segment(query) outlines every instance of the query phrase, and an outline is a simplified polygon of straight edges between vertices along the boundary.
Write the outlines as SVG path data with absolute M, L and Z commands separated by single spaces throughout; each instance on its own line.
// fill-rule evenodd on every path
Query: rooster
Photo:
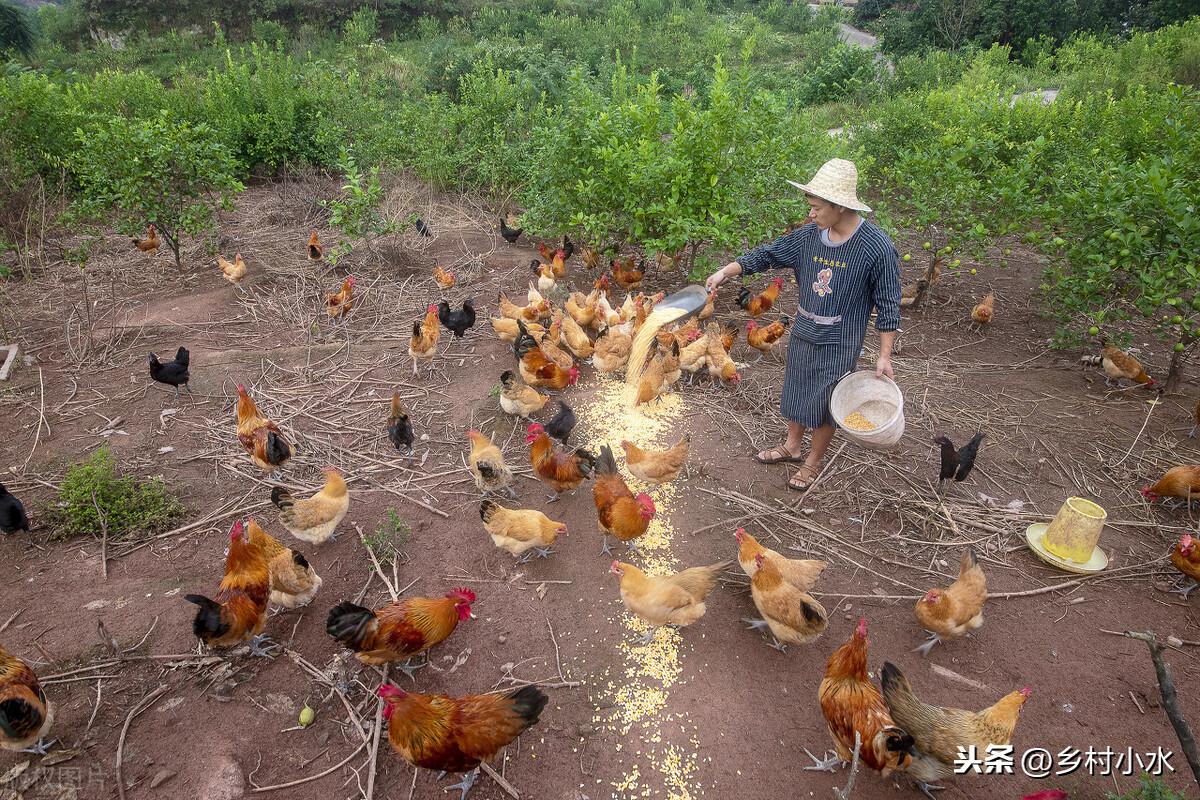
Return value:
M 577 423 L 577 418 L 573 409 L 560 399 L 558 403 L 559 409 L 555 415 L 545 426 L 545 431 L 550 437 L 559 441 L 565 445 L 569 444 L 569 438 Z
M 271 595 L 271 576 L 267 558 L 261 549 L 251 543 L 248 533 L 240 520 L 232 526 L 224 576 L 214 599 L 195 594 L 187 594 L 184 599 L 198 606 L 193 623 L 193 633 L 209 647 L 231 646 L 252 638 L 251 650 L 256 656 L 269 656 L 270 652 L 260 635 L 266 624 L 268 603 Z
M 642 449 L 632 442 L 625 440 L 619 442 L 626 455 L 626 467 L 635 478 L 651 483 L 661 484 L 673 481 L 678 475 L 688 455 L 690 439 L 690 435 L 685 435 L 677 444 L 665 450 Z
M 23 503 L 9 492 L 4 486 L 0 483 L 0 531 L 6 535 L 17 533 L 28 533 L 30 524 Z
M 1185 600 L 1200 586 L 1200 543 L 1190 535 L 1184 534 L 1171 552 L 1170 559 L 1173 566 L 1187 578 L 1191 579 L 1188 586 L 1179 590 Z
M 615 259 L 610 262 L 613 279 L 621 288 L 628 292 L 640 288 L 644 278 L 644 270 L 641 265 L 635 266 L 634 258 L 630 257 L 623 261 Z
M 746 330 L 747 343 L 761 354 L 757 360 L 761 361 L 766 355 L 770 354 L 782 337 L 790 321 L 785 315 L 782 319 L 761 328 L 756 321 L 752 320 L 747 323 Z
M 300 552 L 284 546 L 265 531 L 251 518 L 246 525 L 251 545 L 258 548 L 267 560 L 271 583 L 270 603 L 289 609 L 308 605 L 315 596 L 323 581 Z
M 336 529 L 347 513 L 349 502 L 349 494 L 344 478 L 338 470 L 332 467 L 327 467 L 323 470 L 326 480 L 322 489 L 310 497 L 296 500 L 287 489 L 277 486 L 272 489 L 271 501 L 280 511 L 280 521 L 286 529 L 299 539 L 314 544 L 319 544 L 336 537 Z
M 283 437 L 281 431 L 275 423 L 260 413 L 255 402 L 248 394 L 244 386 L 238 383 L 237 387 L 239 396 L 236 409 L 238 439 L 255 464 L 265 472 L 277 473 L 293 454 L 293 449 Z
M 868 767 L 886 776 L 892 772 L 905 770 L 911 761 L 912 737 L 895 725 L 880 692 L 870 680 L 867 670 L 867 620 L 862 616 L 850 640 L 833 652 L 818 690 L 820 705 L 836 749 L 835 758 L 819 761 L 813 756 L 814 765 L 806 768 L 812 770 L 831 770 L 837 762 L 848 762 L 852 760 L 855 741 L 859 741 L 859 757 Z
M 241 285 L 243 280 L 247 273 L 247 267 L 240 252 L 235 254 L 234 261 L 231 263 L 219 254 L 217 258 L 218 265 L 223 274 L 224 278 L 240 290 L 245 291 Z
M 529 685 L 505 694 L 472 695 L 454 699 L 445 695 L 428 695 L 405 692 L 390 684 L 383 684 L 378 691 L 385 704 L 383 716 L 388 726 L 388 739 L 393 748 L 412 766 L 445 772 L 468 772 L 459 783 L 446 789 L 461 789 L 460 800 L 464 800 L 477 776 L 479 765 L 490 760 L 525 731 L 537 723 L 548 698 L 536 685 Z
M 554 494 L 549 497 L 550 502 L 557 501 L 561 493 L 576 490 L 586 479 L 595 476 L 596 457 L 582 448 L 570 454 L 556 451 L 544 427 L 539 423 L 533 423 L 527 427 L 526 443 L 530 445 L 530 463 L 539 478 L 553 489 Z
M 974 324 L 981 327 L 990 322 L 994 314 L 994 309 L 995 297 L 993 292 L 989 291 L 973 309 L 971 313 L 971 319 Z
M 456 277 L 454 272 L 445 270 L 439 265 L 435 265 L 432 274 L 433 279 L 439 288 L 443 290 L 448 290 L 454 287 L 456 283 Z
M 324 247 L 320 241 L 317 230 L 312 230 L 310 237 L 307 244 L 307 254 L 310 261 L 315 262 L 319 262 L 323 260 L 324 252 Z
M 506 463 L 500 450 L 488 436 L 473 429 L 467 432 L 471 447 L 468 459 L 468 466 L 478 489 L 486 494 L 504 491 L 512 498 L 517 498 L 516 492 L 511 487 L 513 475 Z
M 346 276 L 338 292 L 325 293 L 325 302 L 327 314 L 332 318 L 345 320 L 354 306 L 354 297 L 353 292 L 355 285 L 354 276 Z
M 768 628 L 773 635 L 774 641 L 771 646 L 784 653 L 788 644 L 805 644 L 819 638 L 828 626 L 828 618 L 824 607 L 808 594 L 785 581 L 778 566 L 763 553 L 755 555 L 755 571 L 751 579 L 751 594 L 755 605 L 764 618 L 756 620 L 743 619 L 754 629 Z
M 802 592 L 810 592 L 827 565 L 824 561 L 809 559 L 790 559 L 771 549 L 765 547 L 743 528 L 738 528 L 734 534 L 738 547 L 738 562 L 747 576 L 752 577 L 756 571 L 756 557 L 761 554 L 774 565 L 786 582 Z
M 959 576 L 955 582 L 945 589 L 932 589 L 916 602 L 915 613 L 919 622 L 930 634 L 929 640 L 915 650 L 927 656 L 934 645 L 945 639 L 961 636 L 983 625 L 983 607 L 987 597 L 986 578 L 978 564 L 974 550 L 968 547 L 961 559 Z
M 466 588 L 456 588 L 439 598 L 420 597 L 391 602 L 373 611 L 345 600 L 329 611 L 325 632 L 354 652 L 361 663 L 375 666 L 398 661 L 404 662 L 446 640 L 455 630 L 459 623 L 472 617 L 471 608 L 476 599 L 475 592 Z M 407 663 L 400 667 L 408 674 L 423 665 L 412 666 Z
M 1190 506 L 1191 500 L 1200 499 L 1200 465 L 1193 464 L 1176 466 L 1171 468 L 1155 483 L 1140 490 L 1141 495 L 1149 502 L 1154 502 L 1162 497 L 1179 498 L 1185 500 Z
M 541 558 L 548 558 L 553 551 L 551 547 L 559 535 L 566 535 L 568 531 L 566 524 L 552 520 L 540 511 L 529 509 L 508 509 L 490 500 L 483 500 L 480 506 L 481 519 L 495 546 L 508 552 L 514 556 L 524 556 L 518 563 L 526 563 L 535 550 Z
M 523 232 L 523 228 L 511 228 L 503 216 L 499 218 L 499 230 L 503 239 L 510 244 L 515 244 Z
M 397 450 L 406 449 L 408 455 L 412 455 L 415 438 L 413 427 L 407 410 L 402 404 L 399 392 L 394 392 L 391 400 L 390 411 L 387 423 L 387 430 L 389 438 Z
M 518 361 L 518 370 L 521 376 L 530 386 L 547 388 L 560 391 L 577 383 L 579 375 L 578 369 L 573 366 L 566 370 L 550 359 L 532 338 L 519 338 L 516 344 Z
M 151 352 L 149 356 L 149 367 L 151 378 L 156 382 L 172 386 L 175 393 L 175 400 L 179 400 L 179 392 L 180 386 L 187 388 L 190 395 L 189 376 L 190 354 L 186 347 L 181 346 L 177 350 L 174 360 L 164 363 L 160 361 L 155 353 Z
M 418 376 L 418 360 L 423 360 L 429 363 L 431 376 L 434 370 L 433 359 L 436 354 L 440 333 L 438 310 L 437 306 L 430 304 L 422 322 L 414 322 L 412 334 L 409 342 L 408 353 L 412 359 L 413 373 L 414 377 Z
M 596 479 L 593 485 L 593 499 L 597 512 L 599 526 L 604 534 L 603 553 L 610 554 L 611 550 L 607 537 L 610 533 L 632 549 L 637 539 L 645 534 L 656 513 L 655 504 L 647 493 L 639 493 L 636 497 L 619 474 L 612 449 L 607 445 L 603 445 L 596 466 Z
M 49 703 L 32 669 L 23 661 L 0 647 L 0 749 L 46 755 L 48 744 L 43 741 L 53 722 L 54 709 Z
M 751 316 L 756 318 L 770 311 L 776 301 L 784 283 L 784 278 L 774 278 L 760 294 L 752 296 L 748 287 L 742 287 L 737 298 L 737 303 L 739 307 L 748 312 Z
M 965 480 L 973 468 L 980 444 L 985 434 L 979 431 L 969 442 L 960 449 L 956 449 L 950 439 L 942 434 L 932 440 L 941 447 L 938 491 L 940 493 L 945 481 L 952 478 L 956 483 Z
M 676 573 L 649 576 L 636 566 L 618 561 L 612 561 L 610 572 L 620 577 L 620 594 L 626 608 L 650 625 L 641 642 L 646 644 L 655 637 L 658 627 L 665 625 L 685 627 L 699 620 L 706 613 L 706 599 L 714 587 L 719 573 L 732 562 L 726 561 L 708 566 L 689 568 Z
M 147 228 L 146 235 L 142 238 L 131 238 L 133 244 L 139 251 L 154 254 L 159 249 L 161 242 L 154 223 L 150 223 Z
M 1102 340 L 1102 353 L 1097 356 L 1084 356 L 1080 361 L 1093 366 L 1101 366 L 1106 376 L 1105 384 L 1109 386 L 1119 385 L 1121 380 L 1126 380 L 1151 387 L 1156 385 L 1156 381 L 1148 375 L 1138 359 L 1104 340 Z
M 461 310 L 457 311 L 452 311 L 448 302 L 443 299 L 438 305 L 438 319 L 442 326 L 453 333 L 455 338 L 462 338 L 467 330 L 473 327 L 476 321 L 476 313 L 472 301 L 468 299 L 463 302 Z

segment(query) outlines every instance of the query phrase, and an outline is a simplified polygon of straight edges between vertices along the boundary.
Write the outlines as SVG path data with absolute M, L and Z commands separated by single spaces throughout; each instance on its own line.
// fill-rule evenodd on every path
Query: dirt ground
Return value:
M 479 205 L 398 180 L 388 193 L 391 212 L 418 211 L 436 234 L 428 240 L 406 230 L 319 271 L 303 258 L 309 227 L 336 242 L 313 199 L 332 195 L 333 183 L 311 180 L 254 185 L 222 223 L 220 250 L 243 252 L 251 270 L 244 295 L 228 284 L 199 245 L 188 247 L 181 275 L 164 252 L 148 257 L 113 235 L 89 266 L 90 345 L 79 270 L 60 264 L 4 287 L 3 325 L 29 356 L 0 389 L 5 432 L 3 483 L 31 510 L 33 533 L 0 539 L 0 558 L 10 574 L 0 595 L 0 642 L 35 668 L 57 710 L 50 755 L 0 754 L 0 798 L 117 798 L 119 768 L 127 798 L 435 798 L 454 780 L 412 770 L 384 741 L 371 759 L 380 670 L 359 667 L 324 630 L 325 614 L 340 600 L 386 603 L 389 588 L 433 597 L 463 585 L 479 594 L 475 612 L 412 679 L 390 672 L 403 688 L 460 695 L 538 682 L 551 697 L 541 721 L 493 765 L 522 798 L 825 798 L 848 777 L 802 769 L 831 745 L 815 696 L 828 657 L 864 614 L 870 621 L 870 669 L 896 662 L 926 701 L 979 710 L 1016 688 L 1032 687 L 1014 739 L 1017 755 L 1032 747 L 1174 752 L 1170 785 L 1194 791 L 1160 698 L 1146 646 L 1103 632 L 1133 629 L 1200 641 L 1200 600 L 1182 601 L 1166 554 L 1180 533 L 1197 530 L 1187 511 L 1147 505 L 1136 491 L 1174 463 L 1200 462 L 1200 441 L 1186 437 L 1197 384 L 1151 408 L 1145 390 L 1107 391 L 1099 372 L 1047 344 L 1053 325 L 1036 311 L 1040 266 L 1028 252 L 945 277 L 926 306 L 905 315 L 896 372 L 906 397 L 906 433 L 897 449 L 867 452 L 839 435 L 820 483 L 802 497 L 785 489 L 786 468 L 755 466 L 748 454 L 779 440 L 780 358 L 749 365 L 738 390 L 686 385 L 647 416 L 610 413 L 616 384 L 585 365 L 579 385 L 564 394 L 580 414 L 580 443 L 593 446 L 627 437 L 662 446 L 690 433 L 689 475 L 653 492 L 660 512 L 646 547 L 630 559 L 662 570 L 734 557 L 733 530 L 742 525 L 778 550 L 828 560 L 817 596 L 830 612 L 830 628 L 818 642 L 779 653 L 739 621 L 754 614 L 746 580 L 734 564 L 698 624 L 639 646 L 640 624 L 623 611 L 586 488 L 552 506 L 529 468 L 523 426 L 501 412 L 492 390 L 512 356 L 487 325 L 499 287 L 519 298 L 528 283 L 532 244 L 507 245 L 494 232 L 494 214 Z M 325 579 L 312 605 L 271 617 L 266 632 L 287 651 L 270 661 L 235 651 L 199 654 L 184 593 L 216 591 L 230 523 L 249 515 L 289 542 L 268 499 L 271 485 L 250 463 L 235 438 L 233 406 L 238 381 L 300 446 L 283 482 L 311 492 L 329 462 L 347 471 L 353 499 L 337 540 L 316 547 L 293 541 Z M 99 540 L 56 540 L 48 520 L 65 467 L 107 441 L 128 474 L 162 477 L 188 509 L 169 532 L 106 543 L 107 579 Z M 521 506 L 539 508 L 570 526 L 551 558 L 517 566 L 481 530 L 477 493 L 464 468 L 465 432 L 472 425 L 492 434 L 517 470 Z M 1112 560 L 1107 571 L 1082 581 L 1046 566 L 1025 547 L 1024 531 L 1074 494 L 1094 498 L 1110 513 L 1101 544 Z M 922 656 L 911 651 L 925 637 L 911 610 L 916 596 L 951 581 L 967 545 L 978 551 L 992 594 L 981 631 Z M 428 274 L 435 261 L 459 272 L 451 302 L 475 297 L 481 322 L 460 341 L 444 335 L 436 373 L 413 378 L 405 348 L 411 324 L 440 293 Z M 1021 776 L 949 779 L 939 797 L 1005 800 L 1050 787 L 1089 799 L 1135 786 L 1129 774 L 1089 775 L 1084 770 L 1042 781 Z M 974 474 L 937 503 L 935 432 L 963 441 L 982 428 L 987 434 Z M 147 377 L 146 352 L 170 353 L 182 343 L 192 351 L 192 395 L 178 401 Z M 412 459 L 397 454 L 385 437 L 387 402 L 394 387 L 406 397 L 420 441 Z M 1200 725 L 1197 651 L 1187 645 L 1167 651 L 1186 715 Z M 320 300 L 349 271 L 359 281 L 360 304 L 344 328 L 329 324 Z M 859 773 L 854 798 L 918 797 L 910 783 Z M 997 291 L 997 317 L 981 334 L 968 329 L 968 310 L 989 287 Z M 494 779 L 481 775 L 471 796 L 483 800 L 510 796 Z M 1137 353 L 1154 373 L 1169 354 L 1144 340 Z M 392 508 L 412 534 L 374 535 Z M 684 278 L 651 272 L 646 288 L 672 290 Z M 717 314 L 744 327 L 745 315 L 725 295 Z M 377 574 L 358 531 L 380 543 Z M 570 269 L 579 286 L 592 281 L 577 256 Z M 779 309 L 794 309 L 796 289 L 789 278 Z M 898 243 L 915 253 L 908 279 L 924 258 L 916 240 Z M 296 725 L 305 703 L 317 711 L 310 728 Z M 750 362 L 742 336 L 734 358 Z

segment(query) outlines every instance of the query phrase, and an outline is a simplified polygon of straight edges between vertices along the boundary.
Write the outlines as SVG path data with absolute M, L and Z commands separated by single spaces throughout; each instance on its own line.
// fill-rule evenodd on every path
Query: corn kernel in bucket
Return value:
M 858 431 L 868 431 L 875 430 L 877 426 L 866 417 L 860 411 L 855 411 L 846 416 L 845 423 L 845 427 Z

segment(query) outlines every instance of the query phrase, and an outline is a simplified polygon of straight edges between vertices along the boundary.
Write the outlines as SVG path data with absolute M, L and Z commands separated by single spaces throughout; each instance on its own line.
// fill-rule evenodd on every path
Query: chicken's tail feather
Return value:
M 291 507 L 294 502 L 289 491 L 282 487 L 277 486 L 272 489 L 271 496 L 271 501 L 275 506 L 281 510 L 285 510 Z
M 292 456 L 292 448 L 282 437 L 273 431 L 268 431 L 266 439 L 265 448 L 268 463 L 275 465 L 279 465 Z
M 960 574 L 964 573 L 973 568 L 977 565 L 977 557 L 973 548 L 968 547 L 962 557 L 960 568 Z
M 581 471 L 588 477 L 593 477 L 597 470 L 598 458 L 593 454 L 587 450 L 581 448 L 575 451 L 578 458 Z M 613 471 L 616 472 L 614 464 Z M 611 458 L 611 449 L 609 452 Z
M 357 605 L 349 601 L 345 601 L 332 608 L 327 616 L 326 630 L 329 635 L 352 649 L 360 648 L 369 631 L 369 627 L 375 616 L 371 610 Z
M 302 570 L 306 571 L 310 569 L 310 566 L 306 559 L 300 552 L 293 549 L 291 553 L 292 560 L 295 566 Z
M 902 694 L 911 694 L 911 687 L 907 679 L 895 664 L 885 661 L 881 675 L 881 684 L 882 692 L 888 700 L 890 706 L 894 696 Z
M 807 623 L 814 625 L 818 625 L 826 622 L 826 617 L 816 605 L 807 601 L 802 600 L 800 604 L 802 613 Z
M 513 710 L 524 722 L 526 728 L 530 727 L 538 721 L 541 713 L 548 701 L 548 696 L 535 685 L 523 687 L 509 695 L 513 703 Z
M 598 459 L 593 459 L 596 473 L 607 475 L 617 473 L 617 467 L 612 449 L 606 444 L 601 446 L 600 455 Z
M 201 595 L 189 594 L 183 599 L 199 606 L 193 622 L 193 629 L 194 635 L 203 640 L 220 637 L 228 631 L 229 627 L 222 619 L 220 605 L 211 599 Z
M 484 523 L 488 523 L 499 508 L 498 504 L 490 500 L 484 499 L 480 505 L 480 515 L 481 519 Z
M 750 291 L 748 287 L 742 287 L 737 297 L 737 302 L 738 306 L 745 310 L 749 302 L 751 295 Z

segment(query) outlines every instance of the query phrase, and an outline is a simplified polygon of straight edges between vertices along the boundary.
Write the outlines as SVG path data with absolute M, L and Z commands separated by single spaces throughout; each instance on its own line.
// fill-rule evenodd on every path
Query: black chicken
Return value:
M 410 418 L 406 410 L 401 403 L 399 392 L 394 392 L 393 394 L 387 428 L 389 438 L 397 450 L 406 449 L 409 455 L 413 453 L 414 433 Z
M 973 468 L 977 453 L 981 442 L 986 434 L 979 432 L 964 446 L 960 450 L 956 450 L 950 439 L 942 434 L 932 440 L 941 447 L 941 463 L 939 477 L 939 491 L 946 480 L 951 478 L 958 483 L 966 479 Z
M 151 378 L 157 382 L 173 386 L 175 390 L 175 400 L 179 398 L 179 389 L 181 385 L 187 388 L 190 394 L 189 379 L 189 371 L 190 355 L 185 346 L 178 348 L 174 361 L 161 363 L 154 352 L 149 353 L 149 365 Z
M 507 242 L 514 245 L 523 232 L 523 228 L 515 229 L 509 227 L 502 216 L 499 221 L 499 228 L 502 238 Z
M 474 326 L 476 320 L 476 313 L 470 300 L 464 300 L 461 311 L 452 311 L 447 301 L 443 300 L 438 304 L 438 317 L 441 325 L 454 334 L 455 338 L 462 338 L 467 330 Z
M 424 237 L 432 237 L 432 232 L 425 222 L 418 217 L 415 221 L 414 225 L 419 234 Z
M 563 258 L 564 262 L 570 259 L 574 251 L 574 245 L 564 233 L 562 240 L 561 249 L 563 253 Z
M 539 347 L 538 340 L 533 337 L 528 331 L 523 320 L 517 320 L 519 333 L 513 343 L 513 351 L 518 359 L 523 357 L 527 353 Z
M 560 399 L 558 402 L 559 410 L 556 414 L 544 427 L 546 434 L 567 446 L 569 436 L 577 422 L 576 415 L 568 405 Z
M 29 529 L 29 521 L 23 505 L 20 500 L 10 494 L 4 486 L 0 483 L 0 532 L 11 534 L 19 532 L 28 533 Z

